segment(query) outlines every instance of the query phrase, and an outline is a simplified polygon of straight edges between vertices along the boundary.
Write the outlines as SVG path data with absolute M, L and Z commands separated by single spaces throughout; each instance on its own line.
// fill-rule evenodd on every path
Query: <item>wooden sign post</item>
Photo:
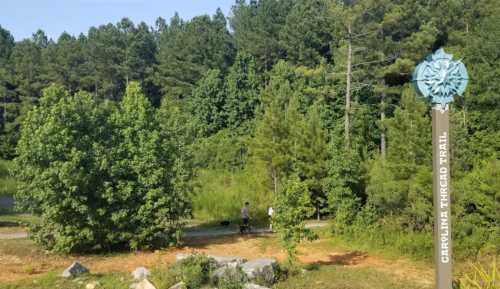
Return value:
M 449 105 L 456 95 L 462 95 L 465 90 L 468 80 L 467 72 L 463 63 L 452 59 L 452 55 L 445 53 L 443 49 L 440 49 L 417 66 L 413 78 L 417 91 L 432 102 L 432 135 L 433 157 L 433 190 L 434 212 L 434 237 L 435 241 L 434 250 L 436 273 L 436 289 L 452 289 L 452 241 L 451 220 L 450 151 Z

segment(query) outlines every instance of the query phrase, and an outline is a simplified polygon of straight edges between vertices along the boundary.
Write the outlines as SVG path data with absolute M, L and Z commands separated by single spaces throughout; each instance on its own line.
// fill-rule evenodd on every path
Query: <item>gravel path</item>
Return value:
M 192 228 L 186 230 L 184 236 L 188 238 L 216 237 L 234 235 L 240 234 L 237 228 L 228 227 L 226 228 L 216 228 L 198 229 Z M 27 238 L 28 236 L 27 232 L 18 232 L 14 233 L 0 233 L 0 240 L 15 239 L 20 239 Z M 267 228 L 255 228 L 251 230 L 251 234 L 260 234 L 273 233 Z M 311 228 L 326 227 L 328 223 L 307 223 L 305 228 Z

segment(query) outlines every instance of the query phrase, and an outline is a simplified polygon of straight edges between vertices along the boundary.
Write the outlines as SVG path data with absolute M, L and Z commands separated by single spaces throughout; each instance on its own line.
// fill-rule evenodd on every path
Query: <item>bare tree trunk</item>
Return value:
M 273 168 L 272 171 L 272 176 L 273 180 L 274 190 L 275 195 L 277 195 L 278 191 L 278 178 L 276 170 L 276 168 Z
M 381 139 L 380 147 L 381 153 L 382 158 L 385 159 L 386 155 L 386 131 L 384 123 L 385 119 L 385 101 L 386 93 L 382 91 L 381 98 L 381 110 L 380 117 L 381 127 L 381 131 L 380 135 Z
M 352 32 L 351 23 L 349 23 L 347 27 L 348 31 L 348 35 L 347 39 L 348 43 L 347 62 L 347 81 L 346 85 L 345 114 L 345 145 L 346 149 L 350 149 L 350 121 L 351 99 L 351 93 L 352 71 Z

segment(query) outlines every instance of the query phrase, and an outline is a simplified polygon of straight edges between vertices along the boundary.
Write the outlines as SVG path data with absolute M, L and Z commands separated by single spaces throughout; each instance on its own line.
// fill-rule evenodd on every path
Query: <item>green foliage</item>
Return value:
M 214 268 L 212 263 L 208 257 L 204 255 L 192 255 L 181 261 L 176 264 L 170 269 L 177 282 L 181 281 L 185 283 L 188 289 L 198 289 L 209 282 L 210 274 Z
M 324 59 L 330 60 L 331 56 L 331 47 L 333 40 L 332 32 L 333 28 L 333 20 L 329 15 L 329 9 L 328 2 L 323 0 L 303 0 L 297 2 L 293 7 L 287 16 L 285 24 L 280 32 L 280 43 L 285 51 L 287 59 L 294 63 L 310 66 L 317 65 Z
M 209 69 L 218 69 L 225 72 L 231 64 L 234 57 L 233 41 L 227 29 L 226 21 L 224 16 L 219 9 L 216 14 L 212 17 L 206 15 L 195 17 L 187 22 L 183 21 L 177 14 L 171 19 L 170 24 L 161 33 L 157 58 L 158 62 L 154 76 L 154 81 L 164 94 L 176 98 L 181 98 L 189 96 L 197 81 L 201 79 L 204 73 Z
M 500 250 L 498 246 L 500 239 L 500 183 L 499 168 L 500 162 L 497 158 L 484 161 L 458 181 L 454 187 L 454 191 L 456 196 L 456 208 L 455 233 L 458 247 L 455 251 L 459 252 L 464 256 L 473 256 L 484 250 L 484 254 L 498 254 Z
M 272 202 L 273 197 L 268 188 L 269 184 L 265 169 L 262 165 L 258 164 L 248 165 L 245 169 L 234 171 L 221 170 L 213 169 L 200 171 L 198 176 L 195 181 L 195 195 L 193 199 L 193 212 L 196 219 L 207 220 L 240 220 L 240 211 L 246 201 L 250 202 L 250 212 L 251 218 L 255 220 L 264 219 L 268 208 Z
M 227 115 L 224 107 L 226 102 L 225 96 L 226 92 L 224 86 L 224 81 L 219 70 L 209 70 L 198 83 L 196 88 L 193 92 L 191 100 L 191 107 L 192 113 L 196 121 L 200 136 L 209 136 L 217 132 L 226 127 L 227 120 L 226 119 Z
M 243 289 L 244 287 L 244 282 L 247 278 L 246 275 L 241 268 L 241 267 L 236 266 L 238 267 L 230 267 L 226 269 L 225 273 L 222 277 L 217 280 L 217 288 L 222 289 Z
M 289 180 L 284 187 L 277 195 L 274 203 L 275 213 L 273 219 L 273 223 L 287 252 L 289 263 L 296 263 L 297 253 L 297 247 L 299 243 L 305 240 L 312 240 L 317 237 L 312 231 L 306 228 L 304 222 L 314 211 L 306 184 L 297 180 Z
M 492 289 L 500 287 L 500 272 L 496 258 L 494 258 L 489 266 L 485 267 L 478 264 L 471 264 L 471 271 L 465 274 L 460 280 L 460 289 Z
M 240 127 L 248 127 L 250 122 L 254 119 L 257 107 L 260 103 L 259 92 L 260 94 L 260 79 L 256 69 L 256 65 L 253 57 L 247 54 L 240 54 L 237 55 L 233 65 L 230 69 L 227 79 L 227 95 L 225 103 L 225 107 L 228 127 L 233 129 L 237 129 Z
M 18 157 L 15 161 L 15 171 L 22 184 L 15 198 L 24 209 L 41 216 L 41 225 L 33 228 L 35 240 L 49 249 L 64 252 L 85 251 L 99 249 L 108 249 L 112 246 L 123 245 L 135 249 L 161 245 L 174 240 L 170 237 L 179 229 L 179 220 L 185 215 L 187 206 L 186 191 L 177 188 L 179 173 L 175 151 L 171 151 L 172 155 L 166 154 L 163 146 L 164 136 L 158 132 L 154 114 L 148 101 L 142 94 L 137 83 L 131 83 L 119 108 L 106 103 L 101 105 L 88 94 L 82 93 L 72 96 L 59 86 L 53 86 L 45 91 L 40 106 L 31 111 L 23 124 L 23 134 L 18 146 Z
M 7 195 L 11 196 L 15 193 L 17 185 L 17 181 L 11 176 L 12 163 L 11 161 L 1 160 L 0 158 L 0 196 L 4 196 Z

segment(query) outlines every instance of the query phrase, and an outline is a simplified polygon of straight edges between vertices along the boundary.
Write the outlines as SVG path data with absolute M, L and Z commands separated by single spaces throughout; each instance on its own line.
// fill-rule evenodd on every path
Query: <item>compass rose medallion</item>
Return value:
M 442 47 L 433 54 L 429 56 L 421 63 L 417 66 L 413 75 L 413 81 L 415 84 L 418 92 L 435 104 L 440 104 L 443 109 L 451 102 L 452 102 L 455 95 L 461 95 L 464 93 L 468 80 L 468 74 L 464 64 L 460 60 L 454 61 L 452 55 L 445 53 Z

